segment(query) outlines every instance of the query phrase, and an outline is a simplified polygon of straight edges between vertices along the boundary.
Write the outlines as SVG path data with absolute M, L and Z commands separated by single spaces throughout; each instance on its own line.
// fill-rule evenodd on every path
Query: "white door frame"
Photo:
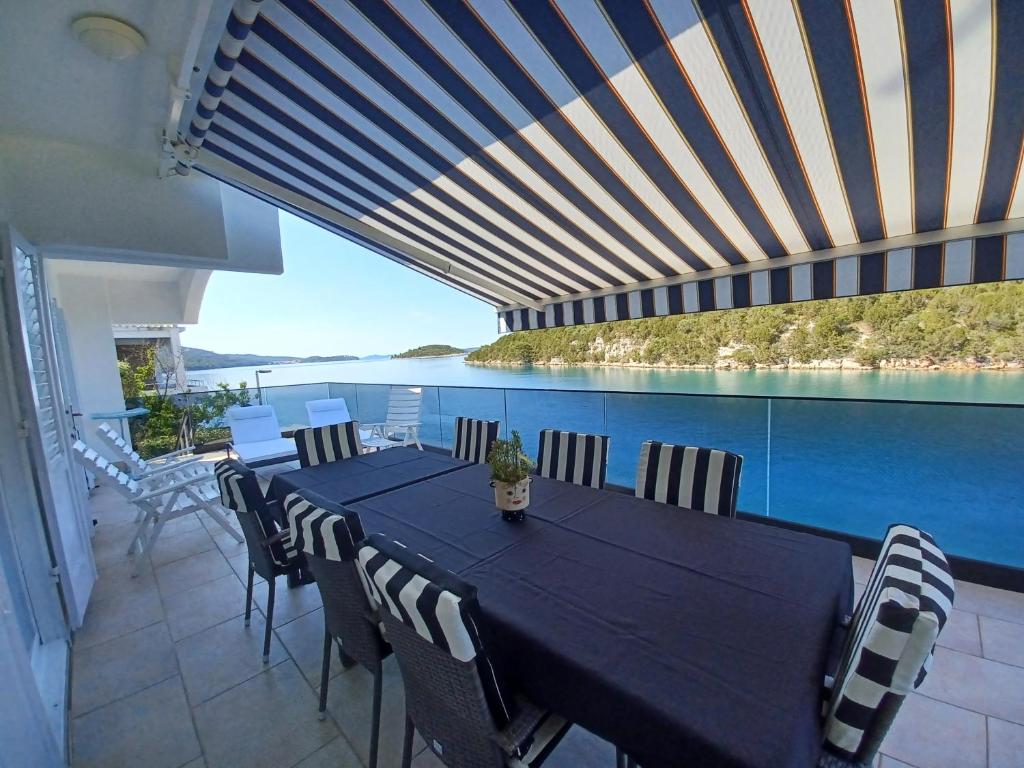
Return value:
M 91 547 L 91 532 L 72 457 L 71 436 L 73 425 L 70 409 L 62 390 L 44 271 L 41 258 L 33 247 L 8 225 L 3 238 L 3 288 L 9 338 L 21 424 L 20 435 L 27 440 L 33 480 L 42 508 L 54 575 L 59 578 L 66 617 L 72 629 L 81 625 L 91 590 L 97 575 Z M 19 251 L 26 257 L 32 272 L 29 280 L 35 292 L 34 301 L 42 359 L 34 360 L 29 356 L 32 346 L 26 321 L 22 317 L 26 299 L 19 287 L 18 269 L 22 268 L 25 260 L 17 255 Z M 56 445 L 44 439 L 45 426 L 40 421 L 40 396 L 34 373 L 39 369 L 46 374 Z

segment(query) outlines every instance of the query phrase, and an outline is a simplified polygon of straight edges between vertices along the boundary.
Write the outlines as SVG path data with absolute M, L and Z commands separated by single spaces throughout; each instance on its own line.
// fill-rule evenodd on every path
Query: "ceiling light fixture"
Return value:
M 93 15 L 77 18 L 72 24 L 71 28 L 77 39 L 97 55 L 110 60 L 118 61 L 131 58 L 139 54 L 146 46 L 146 39 L 136 28 L 115 18 Z

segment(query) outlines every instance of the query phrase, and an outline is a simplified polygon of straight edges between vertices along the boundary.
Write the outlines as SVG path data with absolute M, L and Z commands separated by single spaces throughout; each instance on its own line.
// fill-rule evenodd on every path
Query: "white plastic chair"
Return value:
M 405 387 L 391 386 L 389 394 L 389 398 L 385 421 L 381 423 L 362 424 L 362 428 L 369 430 L 369 434 L 363 437 L 361 432 L 362 441 L 364 448 L 383 449 L 398 446 L 416 445 L 419 450 L 423 450 L 418 435 L 418 430 L 421 423 L 422 387 Z
M 136 551 L 144 558 L 149 555 L 165 524 L 170 521 L 195 512 L 204 512 L 241 544 L 243 539 L 241 534 L 231 526 L 220 510 L 219 491 L 210 481 L 210 477 L 191 477 L 164 484 L 135 479 L 119 469 L 79 439 L 73 445 L 74 458 L 97 478 L 97 482 L 110 486 L 140 511 L 140 519 L 127 551 L 128 557 L 134 560 Z M 138 572 L 136 560 L 134 575 Z
M 107 423 L 103 422 L 97 428 L 97 435 L 101 440 L 118 458 L 126 463 L 133 479 L 140 480 L 160 477 L 184 479 L 189 476 L 205 475 L 208 480 L 212 480 L 213 474 L 209 466 L 203 464 L 201 457 L 190 455 L 193 449 L 184 449 L 167 453 L 147 460 L 142 458 L 127 442 L 120 434 Z
M 264 466 L 297 459 L 296 447 L 293 440 L 282 437 L 278 419 L 272 406 L 265 405 L 255 406 L 233 406 L 226 411 L 226 417 L 231 433 L 229 449 L 235 453 L 243 463 L 250 467 Z
M 344 423 L 352 420 L 344 397 L 310 401 L 306 403 L 306 408 L 310 427 L 314 428 Z

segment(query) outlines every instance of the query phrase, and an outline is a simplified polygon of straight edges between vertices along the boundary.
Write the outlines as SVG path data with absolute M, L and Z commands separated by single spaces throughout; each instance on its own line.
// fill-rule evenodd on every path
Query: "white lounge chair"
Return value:
M 344 397 L 310 401 L 306 403 L 306 408 L 310 427 L 314 428 L 344 423 L 352 420 Z
M 381 423 L 362 424 L 363 429 L 370 433 L 364 437 L 361 429 L 361 437 L 364 448 L 383 449 L 398 446 L 416 445 L 419 450 L 423 450 L 418 434 L 418 430 L 421 423 L 422 387 L 405 387 L 391 386 L 389 394 L 389 398 L 385 421 Z
M 112 487 L 124 498 L 138 508 L 141 514 L 136 530 L 127 550 L 127 556 L 133 560 L 137 554 L 148 557 L 166 522 L 196 512 L 205 512 L 230 535 L 239 542 L 243 541 L 242 535 L 232 527 L 221 511 L 219 491 L 208 477 L 192 477 L 165 484 L 137 480 L 120 470 L 79 439 L 73 445 L 74 458 L 95 476 L 98 482 Z M 137 562 L 133 572 L 138 573 Z
M 133 479 L 140 480 L 159 477 L 183 479 L 190 476 L 206 475 L 208 480 L 213 480 L 212 465 L 202 463 L 201 457 L 191 455 L 192 449 L 183 449 L 158 456 L 147 460 L 142 458 L 115 429 L 104 421 L 97 427 L 97 435 L 111 451 L 127 464 L 128 470 Z
M 283 437 L 276 414 L 272 406 L 264 405 L 256 406 L 233 406 L 227 410 L 226 417 L 231 433 L 229 448 L 250 468 L 280 463 L 298 459 L 294 441 Z

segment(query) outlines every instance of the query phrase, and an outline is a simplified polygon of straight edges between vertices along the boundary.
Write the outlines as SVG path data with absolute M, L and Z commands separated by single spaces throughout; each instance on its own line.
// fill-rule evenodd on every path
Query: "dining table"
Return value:
M 645 768 L 711 767 L 808 768 L 817 764 L 821 746 L 822 685 L 836 654 L 853 601 L 852 551 L 845 542 L 761 522 L 724 517 L 542 477 L 532 477 L 529 506 L 523 522 L 507 522 L 496 507 L 488 467 L 435 454 L 433 473 L 410 479 L 428 466 L 408 467 L 374 484 L 362 469 L 322 465 L 284 474 L 271 490 L 280 493 L 301 484 L 359 514 L 364 533 L 381 532 L 474 584 L 485 623 L 479 631 L 493 663 L 521 694 L 620 747 Z M 384 483 L 402 476 L 408 481 L 383 490 Z

